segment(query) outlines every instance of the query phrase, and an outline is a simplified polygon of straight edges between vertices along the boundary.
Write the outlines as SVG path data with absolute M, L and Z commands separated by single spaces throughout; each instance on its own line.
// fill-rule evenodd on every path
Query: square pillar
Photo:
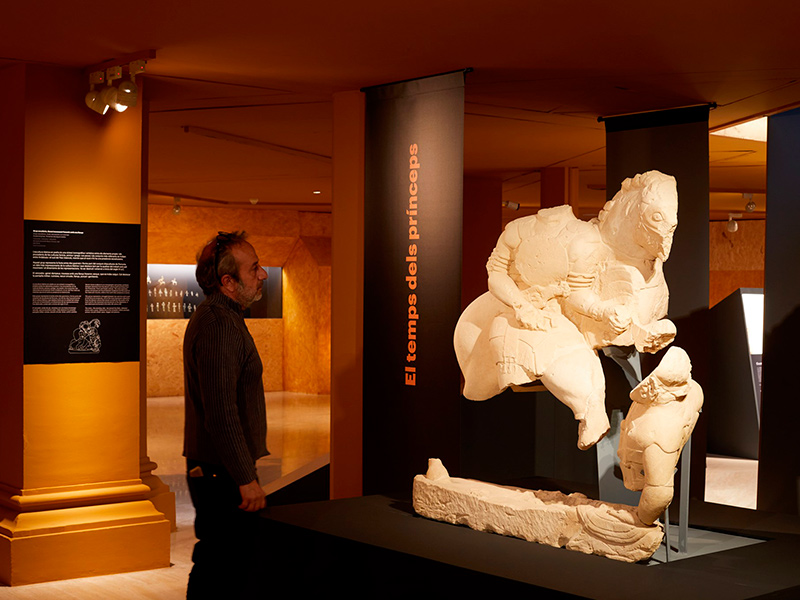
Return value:
M 6 318 L 1 379 L 4 413 L 0 427 L 0 582 L 12 585 L 169 566 L 169 522 L 149 498 L 152 488 L 142 482 L 140 471 L 140 361 L 59 364 L 23 364 L 25 344 L 59 343 L 55 340 L 27 339 L 23 327 L 25 316 L 23 281 L 25 258 L 25 220 L 141 225 L 142 107 L 103 117 L 90 111 L 82 102 L 89 85 L 81 71 L 19 64 L 0 70 L 0 193 L 0 215 L 6 227 L 2 250 L 12 286 L 0 299 L 0 309 Z

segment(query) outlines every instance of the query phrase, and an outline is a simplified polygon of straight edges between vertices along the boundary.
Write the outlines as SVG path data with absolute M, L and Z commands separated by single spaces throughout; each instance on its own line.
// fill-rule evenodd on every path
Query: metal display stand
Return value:
M 691 435 L 683 449 L 681 457 L 681 480 L 680 505 L 678 523 L 678 545 L 677 552 L 681 554 L 688 554 L 688 544 L 689 530 L 688 526 L 689 518 L 689 512 L 688 508 L 689 502 L 690 471 L 691 459 Z M 665 538 L 664 538 L 666 557 L 666 562 L 670 562 L 670 553 L 672 549 L 670 542 L 670 533 L 669 506 L 664 510 L 664 516 Z

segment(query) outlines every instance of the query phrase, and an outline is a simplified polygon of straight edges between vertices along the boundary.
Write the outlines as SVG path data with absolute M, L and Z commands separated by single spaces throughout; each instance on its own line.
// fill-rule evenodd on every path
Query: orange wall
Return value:
M 285 265 L 283 274 L 284 292 L 285 354 L 284 371 L 285 390 L 323 394 L 330 394 L 330 237 L 303 237 L 299 241 Z
M 150 205 L 148 213 L 148 263 L 193 264 L 200 248 L 219 231 L 246 230 L 263 266 L 286 266 L 298 247 L 306 248 L 306 243 L 328 245 L 327 265 L 318 263 L 313 257 L 304 270 L 304 276 L 288 279 L 297 294 L 284 294 L 284 319 L 249 319 L 247 324 L 259 349 L 264 365 L 264 384 L 267 391 L 288 389 L 308 393 L 328 393 L 330 384 L 330 215 L 323 213 L 304 213 L 298 211 L 219 207 L 212 208 L 184 206 L 180 214 L 174 214 L 171 206 Z M 186 324 L 185 320 L 149 320 L 148 324 L 147 396 L 183 395 L 182 342 Z M 313 312 L 317 328 L 313 342 L 303 336 L 304 328 L 294 329 L 293 336 L 285 331 L 287 313 L 296 314 L 300 311 Z M 302 366 L 294 365 L 296 347 L 307 343 L 314 360 Z M 289 370 L 292 387 L 285 384 Z M 328 283 L 326 288 L 319 283 L 327 279 Z M 297 306 L 297 301 L 303 302 L 302 309 Z M 284 271 L 284 286 L 288 277 Z
M 709 226 L 709 266 L 710 270 L 709 283 L 709 306 L 713 306 L 741 287 L 764 288 L 764 278 L 765 220 L 743 220 L 738 222 L 738 231 L 733 233 L 727 231 L 727 222 L 711 222 Z

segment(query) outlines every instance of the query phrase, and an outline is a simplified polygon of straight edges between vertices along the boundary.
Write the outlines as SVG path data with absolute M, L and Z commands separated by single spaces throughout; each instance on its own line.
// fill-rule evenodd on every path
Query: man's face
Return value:
M 261 299 L 263 282 L 267 277 L 266 271 L 260 266 L 258 257 L 251 244 L 244 242 L 232 247 L 232 254 L 236 261 L 239 279 L 234 292 L 234 299 L 245 309 L 249 307 L 256 301 Z

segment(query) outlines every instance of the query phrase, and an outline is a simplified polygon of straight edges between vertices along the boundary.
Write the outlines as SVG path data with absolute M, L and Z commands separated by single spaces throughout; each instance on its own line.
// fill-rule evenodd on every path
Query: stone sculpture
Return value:
M 667 352 L 656 369 L 629 393 L 633 403 L 622 423 L 618 453 L 625 486 L 630 490 L 642 492 L 637 511 L 638 518 L 645 524 L 652 524 L 672 502 L 673 494 L 674 472 L 682 449 L 689 438 L 697 421 L 703 402 L 702 388 L 691 377 L 691 363 L 685 350 L 673 346 Z
M 414 477 L 413 502 L 415 511 L 422 516 L 455 524 L 466 525 L 479 531 L 486 531 L 515 537 L 556 547 L 564 547 L 589 554 L 595 554 L 622 561 L 633 562 L 649 559 L 658 547 L 663 537 L 663 529 L 660 524 L 646 525 L 638 519 L 635 507 L 601 502 L 577 493 L 566 495 L 559 492 L 527 490 L 496 485 L 467 479 L 451 478 L 439 459 L 430 459 L 428 473 Z
M 597 218 L 588 223 L 577 219 L 569 206 L 553 207 L 511 222 L 500 237 L 487 265 L 489 291 L 473 301 L 458 320 L 453 343 L 465 380 L 464 396 L 473 400 L 486 400 L 512 385 L 523 385 L 539 380 L 564 404 L 571 409 L 579 424 L 578 447 L 588 449 L 604 436 L 609 427 L 605 406 L 605 382 L 596 349 L 608 346 L 635 346 L 639 351 L 656 352 L 674 340 L 675 326 L 665 318 L 669 294 L 661 266 L 669 255 L 677 219 L 677 192 L 675 179 L 654 170 L 625 180 L 619 192 L 605 206 Z
M 465 380 L 464 396 L 473 400 L 486 400 L 512 385 L 524 385 L 540 380 L 579 420 L 578 446 L 585 450 L 604 436 L 609 427 L 605 406 L 605 383 L 596 349 L 615 347 L 624 355 L 633 347 L 640 352 L 656 352 L 673 342 L 676 327 L 666 319 L 668 292 L 661 265 L 668 258 L 677 221 L 677 192 L 675 178 L 653 171 L 624 180 L 621 190 L 604 207 L 597 219 L 586 223 L 575 218 L 569 205 L 542 210 L 536 215 L 515 220 L 506 227 L 488 261 L 489 290 L 467 307 L 456 326 L 454 345 Z M 691 364 L 685 350 L 670 347 L 658 367 L 629 393 L 634 403 L 622 423 L 618 453 L 626 487 L 642 493 L 637 507 L 591 500 L 580 494 L 524 490 L 451 477 L 438 459 L 430 459 L 428 473 L 414 477 L 413 501 L 416 512 L 426 517 L 633 563 L 651 557 L 662 540 L 664 528 L 655 521 L 672 501 L 674 472 L 680 453 L 695 426 L 703 400 L 702 388 L 691 378 Z

